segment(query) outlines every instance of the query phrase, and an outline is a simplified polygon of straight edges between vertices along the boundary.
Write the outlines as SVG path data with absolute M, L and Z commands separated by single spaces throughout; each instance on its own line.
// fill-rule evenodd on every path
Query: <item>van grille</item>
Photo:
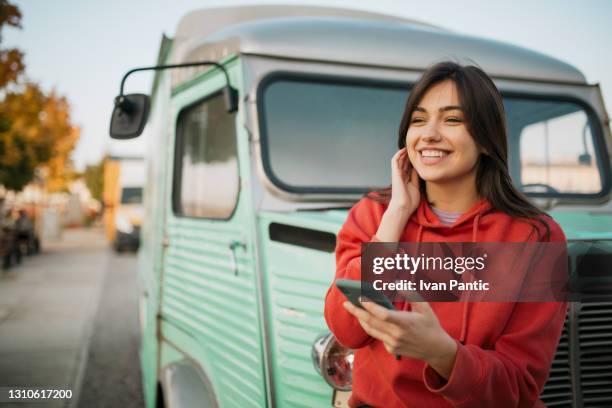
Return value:
M 572 303 L 565 323 L 559 345 L 552 366 L 549 378 L 541 395 L 542 401 L 549 407 L 612 407 L 612 303 L 607 302 L 592 303 Z
M 612 407 L 612 303 L 583 303 L 579 311 L 578 330 L 580 341 L 580 364 L 582 397 L 583 407 Z
M 569 320 L 570 312 L 566 317 L 565 322 L 557 351 L 551 367 L 549 378 L 540 397 L 547 407 L 572 407 L 573 392 L 572 387 L 569 341 L 569 335 L 570 329 Z

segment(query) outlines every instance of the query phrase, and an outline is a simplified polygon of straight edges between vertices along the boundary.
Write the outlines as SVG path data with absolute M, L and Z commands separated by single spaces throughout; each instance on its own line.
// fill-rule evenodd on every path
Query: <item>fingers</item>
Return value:
M 366 301 L 362 301 L 362 304 L 365 310 L 366 310 L 376 317 L 380 319 L 385 321 L 389 319 L 391 311 L 385 308 L 366 298 L 363 299 Z
M 366 316 L 368 312 L 366 312 L 359 308 L 355 306 L 349 301 L 343 301 L 343 306 L 349 313 L 358 318 Z
M 362 303 L 365 309 L 361 309 L 347 301 L 342 304 L 348 312 L 357 318 L 358 318 L 365 330 L 364 324 L 378 333 L 375 337 L 379 338 L 383 332 L 386 336 L 396 333 L 398 328 L 394 322 L 397 321 L 397 317 L 390 315 L 396 311 L 390 311 L 378 305 L 371 301 L 367 301 Z M 375 314 L 369 310 L 375 310 Z
M 400 344 L 397 339 L 386 332 L 375 327 L 371 325 L 366 321 L 358 320 L 366 333 L 372 337 L 376 338 L 384 343 L 387 348 L 387 344 L 388 345 L 394 348 Z
M 398 174 L 409 174 L 411 166 L 409 158 L 407 152 L 407 148 L 402 148 L 395 153 L 392 159 L 392 166 L 393 170 L 396 170 Z
M 371 301 L 363 302 L 364 309 L 359 308 L 347 301 L 342 304 L 349 312 L 357 318 L 364 331 L 370 336 L 382 342 L 389 353 L 396 354 L 402 349 L 406 347 L 405 337 L 407 332 L 406 328 L 413 324 L 415 319 L 423 319 L 417 313 L 406 311 L 391 311 Z
M 404 161 L 401 168 L 403 168 L 404 172 L 408 174 L 408 181 L 416 187 L 419 187 L 419 179 L 418 174 L 407 153 L 407 149 L 405 148 L 403 149 L 406 153 L 403 157 Z
M 395 170 L 401 170 L 402 168 L 403 158 L 406 156 L 405 149 L 402 149 L 397 152 L 394 155 L 392 159 L 392 168 Z
M 398 328 L 414 323 L 415 319 L 421 318 L 416 314 L 410 311 L 390 310 L 385 308 L 372 301 L 365 301 L 361 303 L 366 310 L 379 321 L 369 323 L 378 329 L 383 330 L 394 335 L 398 332 Z
M 394 154 L 392 158 L 392 162 L 398 162 L 400 158 L 406 155 L 406 148 L 401 148 L 403 149 L 400 149 Z
M 418 313 L 428 316 L 428 317 L 434 315 L 435 317 L 435 313 L 428 302 L 416 291 L 407 291 L 403 290 L 398 292 L 410 303 L 412 311 Z
M 420 313 L 428 317 L 432 317 L 436 315 L 428 302 L 422 301 L 424 302 L 410 302 L 412 310 L 415 312 Z
M 409 175 L 410 165 L 410 161 L 408 156 L 407 153 L 406 153 L 401 156 L 401 158 L 400 169 L 403 174 L 405 174 Z
M 392 311 L 385 308 L 371 301 L 366 301 L 361 303 L 365 309 L 372 314 L 366 319 L 358 319 L 362 327 L 370 336 L 383 342 L 386 349 L 389 353 L 394 354 L 398 353 L 402 343 L 402 335 L 403 331 L 401 327 L 392 322 L 397 319 L 393 314 L 402 312 Z M 411 312 L 403 312 L 404 314 Z
M 360 308 L 347 301 L 346 300 L 343 304 L 346 310 L 361 321 L 365 322 L 370 325 L 375 325 L 378 329 L 380 325 L 376 320 L 383 320 L 372 314 L 369 310 Z M 367 304 L 374 302 L 364 302 L 364 307 L 368 306 Z

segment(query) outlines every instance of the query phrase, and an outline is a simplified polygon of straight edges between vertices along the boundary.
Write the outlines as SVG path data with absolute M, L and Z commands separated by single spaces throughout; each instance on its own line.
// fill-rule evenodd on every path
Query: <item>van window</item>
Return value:
M 388 186 L 390 182 L 389 160 L 397 150 L 398 129 L 411 85 L 385 82 L 373 83 L 364 80 L 328 77 L 324 79 L 281 73 L 264 82 L 258 93 L 258 104 L 261 133 L 263 167 L 271 181 L 284 190 L 301 193 L 363 193 L 370 189 Z M 599 128 L 592 123 L 584 107 L 577 103 L 555 98 L 546 99 L 508 94 L 503 97 L 508 120 L 509 166 L 515 185 L 529 195 L 565 195 L 591 197 L 607 193 L 610 187 L 609 179 L 606 175 L 605 150 Z
M 389 160 L 397 149 L 397 133 L 410 86 L 402 87 L 377 84 L 341 83 L 279 80 L 274 82 L 265 89 L 263 107 L 265 132 L 264 153 L 275 182 L 285 184 L 285 189 L 313 189 L 317 191 L 336 190 L 352 191 L 388 183 L 390 179 Z
M 176 157 L 173 198 L 174 213 L 189 217 L 201 217 L 226 219 L 230 217 L 237 203 L 239 187 L 239 180 L 234 115 L 227 113 L 221 93 L 216 95 L 182 111 L 177 122 Z
M 603 189 L 589 118 L 580 105 L 569 102 L 529 101 L 512 99 L 507 105 L 512 138 L 520 145 L 520 187 L 526 192 L 581 194 L 595 194 Z

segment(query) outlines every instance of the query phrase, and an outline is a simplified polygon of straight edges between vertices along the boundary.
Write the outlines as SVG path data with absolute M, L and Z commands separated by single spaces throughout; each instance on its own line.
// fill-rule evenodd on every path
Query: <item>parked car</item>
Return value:
M 514 180 L 530 198 L 548 211 L 563 228 L 570 242 L 599 243 L 612 240 L 611 163 L 611 134 L 599 86 L 588 84 L 583 74 L 572 65 L 537 52 L 498 41 L 472 37 L 399 17 L 344 9 L 295 6 L 243 6 L 199 10 L 183 17 L 173 38 L 162 38 L 151 99 L 144 95 L 119 95 L 110 128 L 113 137 L 131 138 L 143 132 L 149 140 L 141 247 L 139 252 L 141 347 L 143 382 L 147 406 L 189 406 L 189 400 L 208 407 L 307 407 L 342 406 L 350 390 L 351 352 L 330 336 L 323 317 L 323 299 L 335 272 L 334 251 L 337 233 L 352 206 L 369 188 L 389 185 L 388 161 L 396 149 L 396 133 L 409 90 L 426 66 L 452 56 L 471 59 L 492 76 L 503 94 L 509 123 L 510 165 Z M 612 406 L 612 303 L 572 303 L 549 378 L 541 397 L 548 406 Z M 610 279 L 611 253 L 604 254 L 600 279 Z M 161 67 L 192 62 L 189 68 Z M 208 60 L 220 65 L 203 65 Z

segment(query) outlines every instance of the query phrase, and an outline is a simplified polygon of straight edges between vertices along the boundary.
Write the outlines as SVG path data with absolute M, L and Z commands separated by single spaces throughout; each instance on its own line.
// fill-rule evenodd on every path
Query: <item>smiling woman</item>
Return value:
M 434 190 L 443 183 L 448 189 L 448 185 L 451 181 L 455 190 L 463 192 L 463 204 L 456 201 L 450 203 L 438 203 L 436 207 L 444 211 L 466 211 L 477 196 L 475 185 L 476 170 L 479 155 L 485 152 L 483 148 L 477 147 L 465 124 L 463 111 L 454 80 L 447 79 L 432 86 L 414 109 L 406 136 L 405 142 L 409 158 L 422 179 L 429 182 L 429 188 Z M 435 191 L 430 191 L 430 195 L 438 195 Z
M 508 167 L 508 141 L 504 107 L 500 94 L 490 78 L 480 68 L 445 62 L 430 67 L 415 85 L 408 99 L 399 129 L 398 150 L 391 160 L 391 186 L 368 194 L 352 208 L 338 236 L 336 251 L 336 279 L 361 279 L 361 251 L 363 242 L 516 242 L 565 241 L 563 231 L 551 218 L 535 207 L 513 186 Z M 560 336 L 567 308 L 564 302 L 521 303 L 435 302 L 396 302 L 396 310 L 388 310 L 370 302 L 363 302 L 363 308 L 354 307 L 332 284 L 326 294 L 325 317 L 330 329 L 343 345 L 356 349 L 350 406 L 407 407 L 417 400 L 419 406 L 520 407 L 544 406 L 539 397 L 545 383 Z

